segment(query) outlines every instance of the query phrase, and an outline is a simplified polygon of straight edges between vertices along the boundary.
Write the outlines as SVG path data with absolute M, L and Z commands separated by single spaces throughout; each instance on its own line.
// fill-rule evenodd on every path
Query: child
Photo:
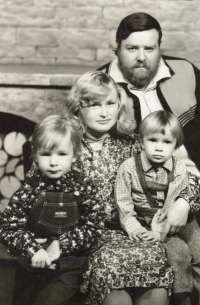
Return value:
M 91 246 L 95 239 L 95 230 L 91 226 L 86 224 L 79 216 L 79 207 L 80 199 L 87 200 L 87 195 L 85 191 L 87 184 L 86 178 L 83 185 L 82 177 L 74 177 L 70 170 L 72 163 L 80 156 L 82 134 L 78 118 L 72 117 L 67 117 L 56 115 L 51 115 L 43 120 L 41 123 L 36 125 L 32 139 L 32 156 L 38 167 L 38 175 L 27 179 L 25 183 L 14 193 L 8 205 L 2 215 L 0 230 L 0 240 L 7 248 L 12 255 L 16 255 L 22 266 L 17 269 L 16 276 L 14 303 L 17 304 L 71 304 L 71 297 L 79 290 L 80 282 L 76 283 L 76 280 L 86 266 L 86 258 L 83 257 L 78 260 L 74 258 L 74 261 L 63 261 L 63 256 L 82 253 Z M 68 264 L 68 272 L 63 272 L 62 267 Z M 80 226 L 82 230 L 80 234 L 79 230 Z
M 172 156 L 175 150 L 183 144 L 183 134 L 181 126 L 179 122 L 173 114 L 163 111 L 156 111 L 147 116 L 142 122 L 140 126 L 140 137 L 142 152 L 126 160 L 120 167 L 117 175 L 115 189 L 116 200 L 120 215 L 121 224 L 131 240 L 141 240 L 147 242 L 152 242 L 159 241 L 164 223 L 158 223 L 157 220 L 160 214 L 160 210 L 168 209 L 179 197 L 189 200 L 188 195 L 188 176 L 185 165 L 179 160 Z M 190 252 L 187 244 L 177 236 L 169 238 L 166 243 L 166 247 L 168 255 L 168 260 L 175 270 L 175 278 L 174 289 L 175 293 L 191 292 L 193 288 L 193 283 L 190 256 Z

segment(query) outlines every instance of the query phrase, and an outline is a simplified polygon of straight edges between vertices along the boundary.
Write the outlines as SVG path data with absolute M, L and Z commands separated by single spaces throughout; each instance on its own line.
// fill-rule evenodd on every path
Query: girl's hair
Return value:
M 142 142 L 145 135 L 153 134 L 158 133 L 165 134 L 166 127 L 169 127 L 171 132 L 173 136 L 176 140 L 176 149 L 180 147 L 183 144 L 184 140 L 184 136 L 182 127 L 180 123 L 176 117 L 171 113 L 163 110 L 159 110 L 152 113 L 147 116 L 141 123 L 139 129 L 139 133 L 141 141 Z
M 81 142 L 82 136 L 81 125 L 77 117 L 69 116 L 71 115 L 67 114 L 63 116 L 57 115 L 51 115 L 47 117 L 40 123 L 35 126 L 31 142 L 32 146 L 32 159 L 40 148 L 44 148 L 50 150 L 50 151 L 56 149 L 60 144 L 64 137 L 70 132 L 71 141 L 73 146 L 74 152 L 74 156 L 79 157 L 81 150 Z
M 110 85 L 112 85 L 115 89 L 117 93 L 119 100 L 119 118 L 125 112 L 126 108 L 126 95 L 123 90 L 119 85 L 115 83 L 111 76 L 101 71 L 90 71 L 83 74 L 78 80 L 71 90 L 68 98 L 66 102 L 67 111 L 68 111 L 79 118 L 86 131 L 87 127 L 87 123 L 85 120 L 83 109 L 84 106 L 88 106 L 92 101 L 99 101 L 104 100 L 111 90 Z M 121 130 L 123 129 L 121 125 Z

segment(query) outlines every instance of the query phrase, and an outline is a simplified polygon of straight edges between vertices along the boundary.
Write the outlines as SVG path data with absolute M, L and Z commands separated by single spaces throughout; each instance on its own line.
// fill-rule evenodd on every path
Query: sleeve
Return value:
M 38 250 L 43 247 L 34 240 L 34 234 L 26 229 L 27 219 L 33 204 L 34 198 L 32 190 L 31 191 L 30 186 L 24 183 L 20 189 L 14 193 L 8 205 L 5 209 L 1 216 L 0 225 L 0 240 L 6 247 L 8 251 L 13 256 L 21 254 L 27 257 L 27 258 L 31 258 Z
M 178 169 L 179 175 L 176 179 L 178 180 L 176 181 L 175 181 L 177 189 L 180 189 L 180 193 L 178 195 L 175 199 L 177 199 L 180 197 L 186 200 L 188 203 L 190 207 L 190 213 L 195 214 L 200 211 L 200 198 L 199 185 L 199 181 L 198 183 L 199 178 L 193 174 L 187 171 L 185 164 L 180 160 L 177 160 Z
M 74 229 L 68 232 L 61 235 L 59 239 L 60 243 L 60 248 L 63 255 L 76 255 L 92 247 L 97 241 L 97 240 L 101 235 L 104 222 L 103 210 L 102 210 L 100 202 L 100 198 L 96 189 L 92 185 L 89 181 L 85 182 L 84 189 L 80 193 L 80 213 L 81 215 L 79 223 Z
M 127 162 L 125 161 L 119 168 L 116 179 L 115 188 L 115 194 L 116 202 L 119 212 L 120 220 L 122 228 L 129 234 L 133 232 L 135 230 L 142 227 L 140 223 L 136 218 L 136 213 L 134 210 L 134 203 L 131 196 L 132 188 L 132 181 L 134 181 L 134 173 L 133 171 L 132 176 L 128 170 L 129 166 Z
M 156 213 L 154 215 L 152 219 L 151 226 L 151 228 L 152 232 L 156 233 L 160 239 L 160 236 L 164 228 L 166 221 L 167 220 L 161 221 L 163 222 L 158 222 L 158 218 L 160 217 L 161 213 L 161 209 L 158 209 Z
M 190 208 L 190 213 L 195 214 L 197 214 L 200 210 L 200 193 L 199 178 L 193 174 L 189 172 L 188 171 L 188 176 L 189 184 L 188 193 Z

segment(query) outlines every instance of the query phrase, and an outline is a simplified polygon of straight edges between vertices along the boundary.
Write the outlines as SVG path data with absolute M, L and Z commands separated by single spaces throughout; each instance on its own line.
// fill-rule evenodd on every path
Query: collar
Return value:
M 149 90 L 154 88 L 156 87 L 158 82 L 162 80 L 162 79 L 171 78 L 171 75 L 169 67 L 167 66 L 162 57 L 161 58 L 159 64 L 158 70 L 156 74 L 149 84 L 145 90 Z M 109 69 L 109 73 L 112 78 L 118 83 L 124 83 L 128 84 L 129 89 L 134 90 L 138 90 L 138 89 L 133 87 L 133 85 L 128 82 L 124 77 L 118 65 L 118 58 L 115 58 L 111 63 Z
M 145 150 L 142 150 L 141 155 L 142 166 L 144 170 L 144 172 L 147 172 L 154 167 L 150 161 L 148 160 L 144 151 Z M 166 169 L 170 172 L 172 172 L 173 166 L 172 158 L 171 158 L 168 160 L 163 164 L 160 166 Z

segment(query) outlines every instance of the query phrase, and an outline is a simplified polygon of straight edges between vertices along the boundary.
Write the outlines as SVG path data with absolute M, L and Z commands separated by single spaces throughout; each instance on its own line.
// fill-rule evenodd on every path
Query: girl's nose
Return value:
M 50 159 L 50 165 L 53 166 L 57 165 L 57 160 L 56 156 L 52 155 Z
M 108 115 L 107 107 L 104 105 L 102 105 L 101 110 L 101 116 L 103 116 L 104 117 Z

